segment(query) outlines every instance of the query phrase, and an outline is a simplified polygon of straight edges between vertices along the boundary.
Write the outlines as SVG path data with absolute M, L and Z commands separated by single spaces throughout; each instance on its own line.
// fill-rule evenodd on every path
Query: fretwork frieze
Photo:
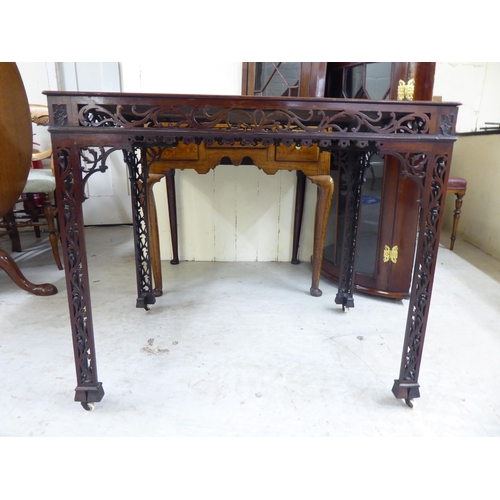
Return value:
M 147 107 L 143 106 L 127 106 L 119 105 L 105 107 L 93 104 L 82 106 L 78 113 L 79 125 L 86 127 L 108 127 L 131 128 L 143 127 L 205 130 L 254 131 L 260 132 L 301 131 L 330 132 L 357 133 L 373 132 L 379 134 L 407 133 L 414 134 L 429 134 L 430 113 L 367 111 L 350 111 L 342 108 L 330 110 L 325 109 L 296 111 L 265 109 L 249 109 L 232 107 L 218 109 L 211 106 L 200 108 L 173 106 L 165 108 L 158 106 Z

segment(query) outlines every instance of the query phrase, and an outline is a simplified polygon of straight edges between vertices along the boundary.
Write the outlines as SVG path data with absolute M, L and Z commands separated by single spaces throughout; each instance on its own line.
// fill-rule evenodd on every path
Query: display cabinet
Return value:
M 418 205 L 418 191 L 415 183 L 402 175 L 399 159 L 392 157 L 385 157 L 372 153 L 366 159 L 366 168 L 362 191 L 356 258 L 355 290 L 379 296 L 401 299 L 409 296 L 417 233 Z M 421 62 L 280 62 L 276 63 L 259 62 L 243 64 L 242 93 L 250 95 L 280 95 L 287 96 L 349 98 L 377 100 L 407 100 L 424 101 L 432 99 L 435 63 Z M 338 151 L 331 159 L 331 174 L 334 179 L 335 187 L 326 240 L 322 272 L 327 279 L 337 282 L 343 243 L 344 215 L 346 211 L 346 184 L 347 156 Z M 297 179 L 296 213 L 302 213 L 305 193 L 304 186 L 305 180 L 299 173 Z M 292 262 L 296 263 L 301 219 L 299 215 L 295 229 Z

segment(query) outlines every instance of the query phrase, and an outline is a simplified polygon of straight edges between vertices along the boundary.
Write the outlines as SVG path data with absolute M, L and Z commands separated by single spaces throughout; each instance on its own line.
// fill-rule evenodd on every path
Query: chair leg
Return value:
M 0 249 L 0 269 L 4 270 L 13 281 L 17 285 L 22 289 L 30 293 L 40 296 L 47 296 L 56 294 L 58 291 L 54 285 L 50 284 L 34 284 L 27 280 L 24 276 L 15 262 L 9 254 L 2 249 Z
M 25 208 L 27 213 L 30 217 L 33 223 L 38 223 L 39 219 L 38 217 L 39 213 L 34 199 L 34 195 L 30 193 L 27 193 L 26 196 Z M 40 238 L 41 234 L 39 225 L 33 225 L 36 237 Z
M 14 211 L 12 208 L 4 217 L 4 220 L 6 224 L 6 228 L 11 241 L 12 248 L 12 252 L 22 252 L 22 249 L 18 229 L 16 223 Z
M 457 191 L 456 195 L 455 206 L 454 214 L 453 225 L 451 236 L 450 250 L 453 250 L 456 237 L 459 220 L 461 213 L 461 209 L 463 201 L 463 193 L 458 193 Z
M 45 218 L 47 223 L 49 234 L 49 238 L 52 249 L 53 255 L 57 266 L 59 270 L 62 270 L 63 268 L 60 257 L 58 245 L 59 239 L 58 234 L 56 230 L 55 223 L 55 211 L 48 194 L 45 193 L 43 196 L 43 210 Z

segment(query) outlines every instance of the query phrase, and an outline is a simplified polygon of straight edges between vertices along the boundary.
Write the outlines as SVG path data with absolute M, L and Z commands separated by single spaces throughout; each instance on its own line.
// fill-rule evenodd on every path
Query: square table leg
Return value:
M 148 164 L 145 158 L 146 154 L 138 155 L 139 149 L 134 148 L 132 151 L 124 151 L 124 158 L 129 170 L 129 174 L 131 189 L 132 212 L 133 218 L 136 265 L 137 285 L 138 295 L 136 307 L 148 310 L 148 306 L 156 301 L 153 289 L 153 283 L 151 267 L 151 252 L 148 215 Z
M 413 277 L 401 363 L 399 378 L 395 380 L 392 391 L 396 398 L 405 399 L 408 406 L 413 407 L 413 399 L 420 396 L 418 379 L 429 312 L 443 218 L 447 179 L 449 174 L 448 166 L 451 160 L 451 148 L 442 147 L 440 151 L 434 151 L 426 156 L 426 171 L 424 176 L 418 171 L 406 172 L 415 178 L 423 181 L 417 247 L 414 266 Z
M 80 402 L 85 409 L 89 410 L 93 408 L 93 404 L 100 401 L 104 395 L 102 383 L 98 382 L 92 315 L 91 301 L 82 207 L 84 196 L 84 184 L 82 178 L 82 170 L 79 151 L 69 145 L 55 148 L 54 165 L 56 175 L 58 212 L 61 240 L 63 252 L 70 320 L 71 326 L 77 382 L 77 386 L 75 390 L 75 401 Z
M 354 307 L 353 291 L 354 287 L 356 245 L 358 232 L 359 219 L 361 203 L 361 192 L 364 179 L 364 174 L 366 163 L 366 151 L 349 151 L 347 157 L 346 173 L 347 179 L 347 194 L 345 214 L 343 245 L 341 257 L 338 291 L 335 299 L 335 303 L 341 305 L 344 312 L 348 312 L 349 308 Z

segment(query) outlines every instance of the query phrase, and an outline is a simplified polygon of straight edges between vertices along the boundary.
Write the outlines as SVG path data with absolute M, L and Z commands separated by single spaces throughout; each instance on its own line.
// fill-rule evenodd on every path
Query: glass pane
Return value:
M 347 159 L 345 151 L 334 151 L 331 155 L 331 167 L 330 174 L 334 181 L 334 189 L 325 240 L 324 259 L 332 262 L 334 266 L 340 266 L 341 252 L 343 237 L 347 188 L 346 173 L 346 163 Z
M 388 62 L 379 62 L 375 63 L 370 63 L 366 65 L 366 79 L 365 88 L 370 99 L 375 100 L 379 100 L 386 99 L 389 94 L 391 79 L 391 71 L 392 63 Z
M 338 255 L 339 259 L 337 259 L 337 255 L 336 248 L 340 247 L 342 241 L 342 237 L 337 237 L 337 234 L 342 235 L 343 233 L 343 218 L 338 218 L 339 195 L 339 191 L 337 187 L 340 186 L 338 178 L 338 169 L 330 170 L 330 174 L 334 181 L 334 189 L 325 238 L 324 259 L 330 261 L 333 265 L 338 266 L 340 265 L 340 251 Z M 345 205 L 345 197 L 344 199 L 344 207 Z
M 374 276 L 375 272 L 377 253 L 377 245 L 380 215 L 382 188 L 382 184 L 384 161 L 380 156 L 373 155 L 369 166 L 365 172 L 365 181 L 362 188 L 362 201 L 359 225 L 358 230 L 358 237 L 356 257 L 356 268 L 357 272 Z
M 269 62 L 256 63 L 255 88 L 255 95 L 274 96 L 298 96 L 298 90 L 300 75 L 300 62 L 279 62 L 275 63 Z
M 357 65 L 345 69 L 345 83 L 344 92 L 346 98 L 367 98 L 363 91 L 364 77 L 364 65 Z
M 365 181 L 362 188 L 362 203 L 359 222 L 356 258 L 356 272 L 369 275 L 375 275 L 377 252 L 377 243 L 379 226 L 384 160 L 379 156 L 373 155 L 370 166 L 365 171 Z M 343 241 L 344 221 L 346 202 L 347 188 L 345 170 L 342 159 L 338 160 L 334 158 L 332 162 L 331 176 L 333 177 L 336 188 L 334 192 L 325 242 L 324 258 L 336 266 L 340 266 L 341 252 Z

